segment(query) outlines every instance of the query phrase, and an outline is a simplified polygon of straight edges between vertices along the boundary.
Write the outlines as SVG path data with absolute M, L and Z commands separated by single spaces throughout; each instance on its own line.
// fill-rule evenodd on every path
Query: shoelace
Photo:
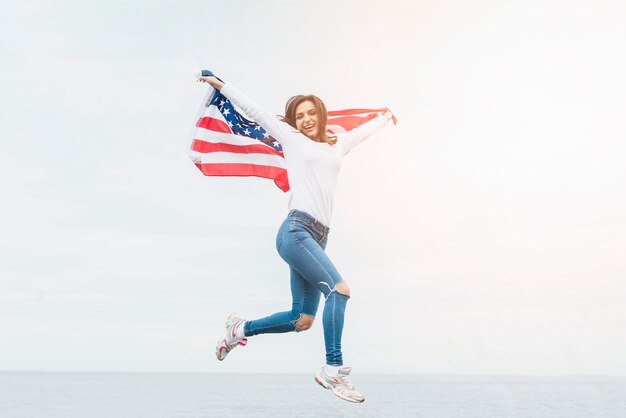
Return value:
M 227 346 L 229 351 L 231 350 L 238 345 L 244 346 L 247 344 L 248 340 L 245 336 L 243 339 L 239 340 L 233 340 L 233 341 L 229 343 L 227 341 Z
M 350 390 L 355 390 L 355 387 L 350 377 L 348 376 L 341 376 L 341 378 L 343 381 L 346 387 Z

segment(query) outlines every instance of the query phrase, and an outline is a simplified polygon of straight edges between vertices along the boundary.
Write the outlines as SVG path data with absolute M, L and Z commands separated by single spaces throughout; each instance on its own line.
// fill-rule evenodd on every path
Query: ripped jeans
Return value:
M 327 365 L 342 366 L 341 336 L 343 328 L 345 307 L 349 297 L 336 291 L 335 286 L 343 280 L 324 250 L 327 242 L 329 229 L 307 213 L 297 210 L 291 210 L 279 229 L 276 239 L 276 247 L 280 255 L 289 264 L 292 296 L 292 307 L 290 311 L 279 312 L 263 318 L 247 321 L 244 328 L 244 335 L 249 336 L 266 333 L 281 333 L 298 331 L 295 324 L 303 313 L 314 318 L 318 309 L 321 294 L 326 298 L 323 314 L 323 325 Z

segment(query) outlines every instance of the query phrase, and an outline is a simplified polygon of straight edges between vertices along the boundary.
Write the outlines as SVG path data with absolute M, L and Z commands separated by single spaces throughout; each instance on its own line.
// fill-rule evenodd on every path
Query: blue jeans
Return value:
M 276 247 L 280 255 L 288 264 L 290 268 L 292 299 L 292 306 L 290 311 L 279 312 L 263 318 L 247 321 L 244 328 L 244 335 L 249 336 L 266 333 L 280 333 L 297 331 L 295 324 L 303 313 L 314 318 L 317 312 L 321 294 L 326 298 L 323 315 L 323 324 L 327 364 L 335 366 L 343 366 L 341 347 L 341 341 L 346 303 L 350 297 L 335 291 L 335 286 L 343 280 L 324 250 L 327 242 L 329 229 L 307 213 L 297 210 L 291 210 L 279 229 L 276 239 Z

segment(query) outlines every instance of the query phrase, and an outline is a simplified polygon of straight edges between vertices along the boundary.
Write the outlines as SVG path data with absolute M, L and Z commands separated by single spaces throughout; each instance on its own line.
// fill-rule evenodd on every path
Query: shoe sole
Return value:
M 323 380 L 320 375 L 316 375 L 314 379 L 319 385 L 326 389 L 330 389 L 336 396 L 343 400 L 354 403 L 360 403 L 364 402 L 365 399 L 357 399 L 349 398 L 344 396 L 339 392 L 336 391 L 334 387 Z
M 226 357 L 228 353 L 228 350 L 224 347 L 222 345 L 224 339 L 220 339 L 217 344 L 216 347 L 215 352 L 216 356 L 219 361 L 223 361 Z M 222 351 L 226 351 L 226 352 L 222 358 L 221 355 Z M 222 348 L 221 350 L 219 349 Z

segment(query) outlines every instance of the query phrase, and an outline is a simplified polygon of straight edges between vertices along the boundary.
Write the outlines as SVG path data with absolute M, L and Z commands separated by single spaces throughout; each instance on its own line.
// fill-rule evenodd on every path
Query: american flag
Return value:
M 217 90 L 209 89 L 197 116 L 197 121 L 193 130 L 189 154 L 192 160 L 205 176 L 254 176 L 272 179 L 279 188 L 285 192 L 289 190 L 288 178 L 281 145 L 258 124 L 248 119 L 236 110 L 232 103 Z M 376 117 L 389 109 L 352 109 L 328 112 L 327 130 L 331 135 L 346 132 Z

